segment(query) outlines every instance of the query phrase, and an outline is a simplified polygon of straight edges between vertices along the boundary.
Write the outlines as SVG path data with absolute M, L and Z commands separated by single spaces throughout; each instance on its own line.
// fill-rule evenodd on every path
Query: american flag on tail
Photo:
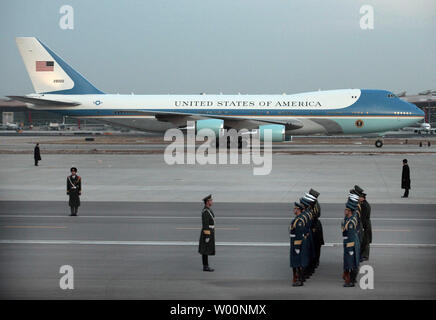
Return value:
M 46 71 L 54 71 L 54 61 L 36 61 L 36 70 L 37 72 Z

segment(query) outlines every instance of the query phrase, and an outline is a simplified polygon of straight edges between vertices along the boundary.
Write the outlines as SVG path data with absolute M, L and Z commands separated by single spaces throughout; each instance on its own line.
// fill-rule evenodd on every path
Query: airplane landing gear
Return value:
M 238 136 L 237 147 L 239 149 L 247 148 L 248 144 L 248 142 L 240 136 Z M 215 143 L 212 143 L 211 146 L 215 148 L 219 148 L 220 146 L 220 142 L 219 138 L 216 138 Z M 226 145 L 229 150 L 232 146 L 231 142 L 231 137 L 226 137 L 227 142 Z
M 383 141 L 379 139 L 375 141 L 375 145 L 377 148 L 381 148 L 383 145 Z

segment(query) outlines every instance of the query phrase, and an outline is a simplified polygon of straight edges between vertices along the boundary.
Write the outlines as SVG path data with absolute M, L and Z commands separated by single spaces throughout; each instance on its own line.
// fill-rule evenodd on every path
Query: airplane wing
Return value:
M 259 125 L 274 124 L 285 125 L 287 130 L 295 130 L 303 127 L 303 123 L 299 120 L 294 118 L 289 118 L 285 120 L 260 120 L 241 117 L 222 115 L 217 115 L 193 113 L 167 112 L 148 110 L 127 110 L 130 112 L 140 114 L 154 115 L 157 120 L 161 121 L 174 123 L 176 125 L 186 125 L 186 121 L 190 120 L 215 119 L 219 119 L 224 120 L 225 125 L 232 128 L 239 129 L 245 128 L 246 129 L 255 129 L 259 127 Z
M 71 106 L 71 107 L 80 105 L 80 103 L 68 101 L 60 101 L 44 99 L 34 98 L 29 97 L 25 96 L 6 96 L 11 99 L 15 100 L 36 105 L 38 105 L 50 107 L 50 106 L 57 107 L 61 106 L 64 107 Z

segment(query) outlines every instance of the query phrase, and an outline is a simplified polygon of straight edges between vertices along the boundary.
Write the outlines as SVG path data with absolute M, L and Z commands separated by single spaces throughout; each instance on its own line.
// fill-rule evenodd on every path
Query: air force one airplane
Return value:
M 93 119 L 139 130 L 153 132 L 163 132 L 171 128 L 185 128 L 188 120 L 195 121 L 196 129 L 208 128 L 217 133 L 223 128 L 246 129 L 258 132 L 262 138 L 265 129 L 272 130 L 273 141 L 286 141 L 291 135 L 334 134 L 367 134 L 399 129 L 416 123 L 424 118 L 424 112 L 414 105 L 400 99 L 391 92 L 382 90 L 350 89 L 310 92 L 290 95 L 136 95 L 106 94 L 95 87 L 42 42 L 33 37 L 17 37 L 16 42 L 36 93 L 20 96 L 8 96 L 12 98 L 27 103 L 29 108 L 59 113 L 64 116 Z

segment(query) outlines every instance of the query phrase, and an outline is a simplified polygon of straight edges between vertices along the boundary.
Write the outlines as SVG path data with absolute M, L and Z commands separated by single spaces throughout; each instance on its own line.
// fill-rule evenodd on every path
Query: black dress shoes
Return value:
M 203 269 L 203 271 L 209 272 L 213 272 L 215 270 L 213 269 L 208 266 L 204 266 Z

